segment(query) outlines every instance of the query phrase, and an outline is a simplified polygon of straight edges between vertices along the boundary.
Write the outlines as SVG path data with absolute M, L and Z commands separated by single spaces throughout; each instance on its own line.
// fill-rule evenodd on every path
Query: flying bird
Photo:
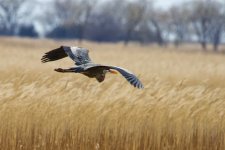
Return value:
M 55 69 L 56 72 L 67 73 L 80 73 L 91 78 L 96 78 L 98 82 L 103 82 L 105 78 L 106 73 L 110 73 L 117 74 L 118 71 L 123 77 L 125 77 L 128 82 L 135 87 L 139 88 L 140 89 L 144 88 L 143 84 L 141 82 L 134 74 L 127 70 L 123 68 L 115 66 L 111 66 L 98 64 L 93 63 L 89 56 L 89 50 L 85 48 L 77 47 L 62 46 L 58 48 L 50 51 L 46 53 L 45 54 L 41 59 L 43 63 L 49 62 L 51 61 L 55 61 L 69 56 L 75 63 L 76 66 L 69 68 L 65 69 L 59 68 Z

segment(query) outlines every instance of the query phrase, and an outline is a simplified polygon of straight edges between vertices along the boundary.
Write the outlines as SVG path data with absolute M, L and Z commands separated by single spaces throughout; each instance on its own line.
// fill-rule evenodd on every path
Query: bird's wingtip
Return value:
M 144 87 L 141 83 L 141 85 L 138 85 L 137 88 L 140 89 L 144 89 Z
M 51 61 L 49 59 L 43 56 L 41 59 L 42 64 L 43 63 L 47 63 L 45 62 Z

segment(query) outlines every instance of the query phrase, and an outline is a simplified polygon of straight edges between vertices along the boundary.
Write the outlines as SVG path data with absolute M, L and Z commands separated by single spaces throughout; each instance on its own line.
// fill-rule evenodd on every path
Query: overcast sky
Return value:
M 183 2 L 193 1 L 191 0 L 154 0 L 156 5 L 156 6 L 161 8 L 166 9 L 173 5 L 178 5 Z M 211 1 L 216 1 L 223 2 L 225 6 L 225 0 L 213 0 Z M 203 1 L 201 0 L 194 0 L 197 1 Z
M 155 4 L 160 7 L 165 8 L 167 8 L 175 4 L 179 4 L 179 3 L 191 1 L 192 0 L 155 0 Z M 213 1 L 217 1 L 224 2 L 225 4 L 225 1 L 223 0 L 211 0 Z M 199 1 L 197 0 L 195 0 L 197 1 Z M 202 0 L 199 0 L 200 1 Z
M 192 1 L 190 0 L 154 0 L 156 5 L 156 6 L 161 7 L 166 9 L 167 8 L 175 4 L 175 5 L 180 3 L 185 2 Z M 225 3 L 225 1 L 223 0 L 211 0 L 214 1 L 220 1 Z M 48 1 L 52 1 L 50 0 L 38 0 L 44 2 Z M 104 1 L 108 1 L 106 0 L 101 0 Z M 195 0 L 197 1 L 199 1 L 197 0 Z M 200 1 L 202 0 L 199 0 Z
M 178 4 L 182 2 L 186 1 L 188 0 L 166 0 L 168 1 L 164 0 L 155 0 L 156 5 L 162 7 L 163 8 L 167 8 L 175 4 Z

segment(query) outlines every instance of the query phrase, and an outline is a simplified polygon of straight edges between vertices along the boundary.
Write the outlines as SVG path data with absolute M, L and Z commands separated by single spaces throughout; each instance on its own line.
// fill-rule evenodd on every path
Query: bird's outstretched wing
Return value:
M 65 52 L 63 48 L 64 47 L 61 47 L 50 51 L 46 53 L 45 54 L 42 58 L 43 59 L 41 59 L 43 63 L 44 63 L 57 60 L 64 58 L 68 56 Z
M 92 62 L 88 54 L 88 49 L 77 47 L 71 47 L 65 46 L 61 46 L 61 47 L 50 51 L 46 53 L 45 54 L 41 59 L 43 63 L 47 63 L 46 62 L 58 60 L 64 58 L 68 56 L 74 61 L 76 65 L 80 65 L 89 63 L 93 63 Z
M 116 70 L 125 77 L 128 82 L 135 87 L 140 88 L 138 89 L 143 89 L 144 87 L 140 80 L 132 73 L 129 71 L 123 68 L 114 66 L 109 66 L 111 70 L 112 69 Z
M 88 67 L 87 66 L 86 71 L 90 70 L 88 71 L 95 71 L 99 69 L 100 69 L 104 70 L 102 69 L 108 70 L 112 69 L 117 71 L 124 77 L 125 77 L 128 82 L 135 87 L 140 88 L 138 89 L 143 89 L 144 87 L 140 80 L 132 73 L 129 71 L 123 68 L 114 66 L 96 65 L 98 66 L 94 66 Z

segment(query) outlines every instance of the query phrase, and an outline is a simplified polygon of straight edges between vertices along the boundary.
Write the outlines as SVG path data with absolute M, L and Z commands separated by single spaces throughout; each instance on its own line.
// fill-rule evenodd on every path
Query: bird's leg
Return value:
M 68 72 L 72 72 L 70 73 L 74 72 L 73 73 L 75 72 L 74 68 L 65 69 L 59 68 L 55 68 L 57 69 L 53 69 L 57 72 L 65 73 Z

